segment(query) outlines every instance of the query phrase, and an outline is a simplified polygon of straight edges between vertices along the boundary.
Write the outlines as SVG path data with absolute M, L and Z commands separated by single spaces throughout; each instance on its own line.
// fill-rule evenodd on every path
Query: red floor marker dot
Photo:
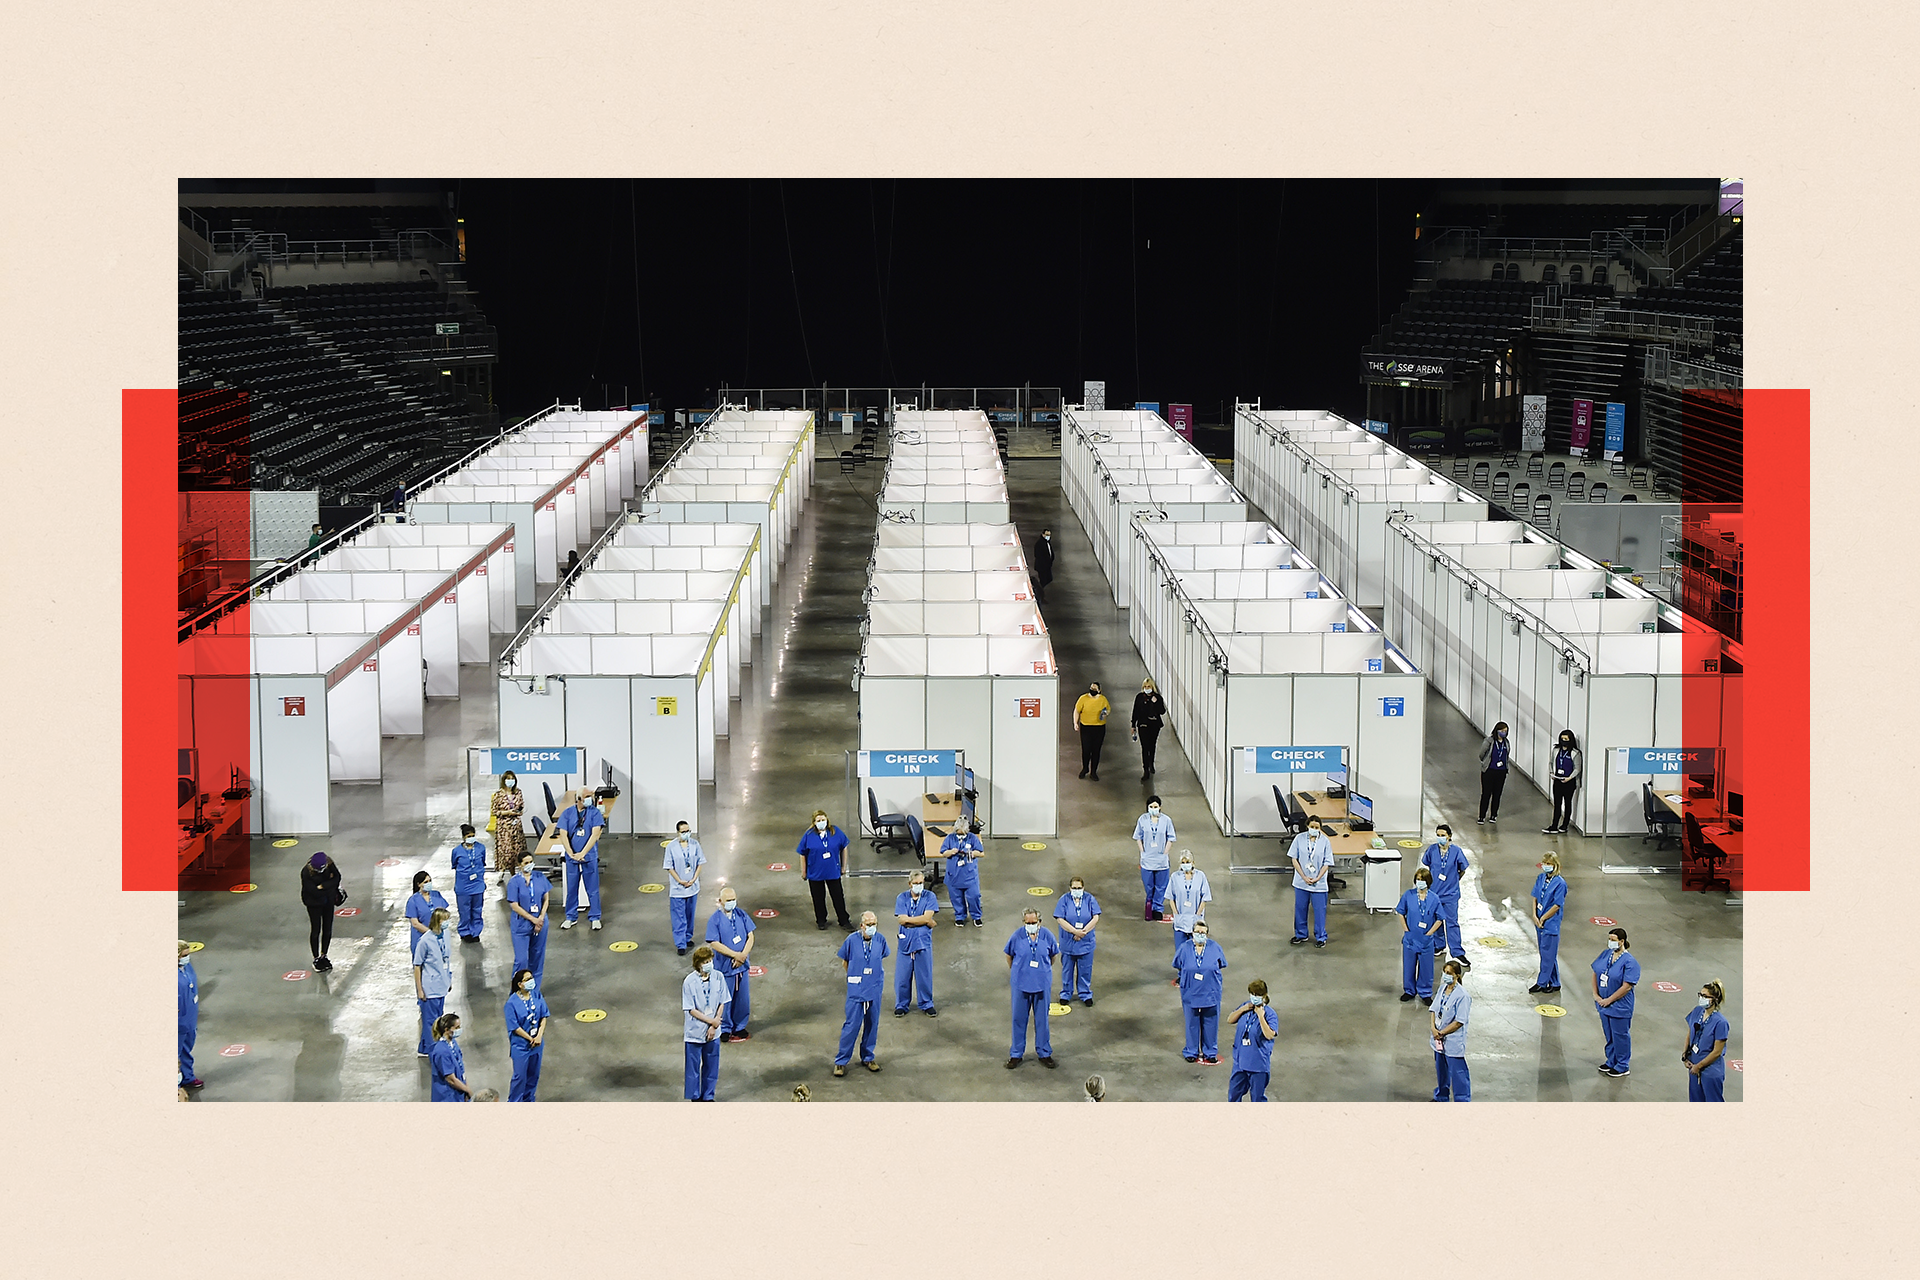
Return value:
M 379 867 L 387 867 L 400 865 L 400 860 L 392 858 L 386 858 L 377 861 L 375 865 Z
M 288 981 L 296 981 L 303 980 L 309 977 L 309 972 L 305 970 L 295 970 L 283 974 L 283 980 Z
M 1728 1060 L 1731 1067 L 1737 1071 L 1744 1071 L 1744 1060 Z
M 764 976 L 768 970 L 763 966 L 749 966 L 747 972 L 749 976 Z
M 249 1048 L 247 1044 L 232 1044 L 220 1049 L 220 1056 L 229 1057 L 236 1057 L 246 1054 Z
M 335 909 L 335 917 L 348 917 L 357 916 L 360 912 L 360 908 L 356 907 L 344 907 Z
M 1604 927 L 1613 927 L 1617 922 L 1611 918 L 1596 916 L 1590 918 L 1593 925 Z
M 754 912 L 753 915 L 759 919 L 770 919 L 778 916 L 778 911 L 770 908 L 763 908 Z
M 1663 992 L 1678 992 L 1681 988 L 1676 984 L 1662 981 L 1651 984 L 1655 990 Z
M 768 865 L 768 870 L 774 872 L 786 872 L 790 870 L 789 864 L 782 862 L 777 862 Z

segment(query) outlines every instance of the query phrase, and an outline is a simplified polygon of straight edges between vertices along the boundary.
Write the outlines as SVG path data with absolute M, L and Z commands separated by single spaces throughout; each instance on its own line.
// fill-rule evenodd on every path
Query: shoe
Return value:
M 851 921 L 843 919 L 838 922 L 839 927 L 845 930 L 852 931 L 854 927 Z
M 937 1009 L 933 1007 L 927 1007 L 924 1011 L 928 1017 L 938 1017 Z
M 1182 1056 L 1187 1063 L 1198 1063 L 1198 1056 Z
M 1464 971 L 1470 971 L 1473 966 L 1470 960 L 1462 956 L 1460 957 L 1455 957 L 1459 962 Z
M 1411 1002 L 1415 997 L 1412 992 L 1404 992 L 1399 998 L 1401 1002 Z
M 977 919 L 972 922 L 975 928 L 983 928 L 983 920 Z
M 1487 820 L 1489 824 L 1497 824 L 1497 814 L 1493 815 L 1490 815 Z
M 1324 949 L 1327 945 L 1327 939 L 1316 939 L 1314 945 L 1318 948 Z
M 907 1011 L 905 1007 L 900 1007 L 893 1010 L 895 1018 L 905 1018 Z
M 198 1090 L 204 1088 L 205 1083 L 203 1079 L 196 1077 L 185 1082 L 180 1086 L 189 1090 Z
M 831 1073 L 835 1078 L 844 1077 L 846 1073 L 844 1065 L 837 1064 L 833 1066 Z
M 1300 945 L 1304 943 L 1308 940 L 1305 936 L 1294 937 L 1289 940 L 1291 945 Z
M 1094 1004 L 1094 1000 L 1090 996 L 1082 999 L 1081 1002 L 1084 1007 L 1092 1007 Z
M 1205 1056 L 1203 1055 L 1200 1060 L 1202 1064 L 1211 1065 L 1217 1065 L 1219 1061 L 1218 1056 Z
M 816 922 L 816 926 L 817 930 L 823 931 L 827 929 L 827 923 L 824 919 Z
M 1091 780 L 1097 782 L 1100 780 L 1098 773 L 1096 771 L 1091 774 Z
M 685 946 L 677 946 L 676 951 L 677 955 L 685 956 L 687 949 Z
M 462 942 L 475 942 L 479 941 L 479 935 L 462 935 Z
M 1045 1068 L 1054 1069 L 1057 1067 L 1055 1060 L 1050 1056 L 1038 1058 L 1038 1060 Z
M 1476 818 L 1476 825 L 1485 825 L 1485 818 Z
M 1543 993 L 1548 994 L 1557 994 L 1561 989 L 1561 987 L 1557 985 L 1543 988 Z
M 429 1053 L 422 1051 L 417 1051 L 416 1056 L 423 1059 L 431 1057 Z
M 877 1073 L 882 1069 L 877 1060 L 868 1060 L 862 1064 L 871 1072 Z
M 1426 997 L 1421 997 L 1421 1002 L 1424 1007 L 1431 1008 L 1432 1003 L 1432 999 L 1431 995 Z
M 1083 767 L 1078 776 L 1080 779 L 1084 779 L 1088 777 L 1088 770 Z
M 569 930 L 575 926 L 577 922 L 575 919 L 567 919 L 562 922 L 560 926 L 562 930 Z
M 1147 772 L 1143 772 L 1140 780 L 1145 783 L 1148 779 L 1149 775 Z
M 1603 1064 L 1597 1068 L 1598 1073 L 1607 1076 L 1611 1077 L 1616 1075 L 1615 1071 L 1607 1065 Z
M 1154 922 L 1165 922 L 1167 919 L 1166 915 L 1156 908 L 1153 917 Z
M 1021 1064 L 1022 1059 L 1010 1057 L 1006 1063 L 1006 1069 L 1010 1070 L 1017 1069 Z
M 1529 993 L 1540 993 L 1544 991 L 1543 987 L 1537 983 L 1532 985 L 1528 989 Z
M 964 928 L 967 922 L 963 920 L 954 920 L 954 926 L 958 928 Z
M 597 919 L 590 921 L 590 931 L 600 931 L 602 928 L 602 922 Z
M 1554 827 L 1540 829 L 1542 834 L 1558 834 L 1558 829 Z

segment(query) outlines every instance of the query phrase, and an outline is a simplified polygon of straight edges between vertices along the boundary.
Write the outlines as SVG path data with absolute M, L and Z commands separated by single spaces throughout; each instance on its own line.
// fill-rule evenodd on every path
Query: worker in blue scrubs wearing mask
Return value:
M 1012 1018 L 1012 1034 L 1007 1069 L 1019 1068 L 1025 1055 L 1029 1019 L 1033 1023 L 1035 1053 L 1039 1062 L 1051 1070 L 1056 1066 L 1052 1053 L 1048 1020 L 1053 960 L 1060 950 L 1053 934 L 1041 925 L 1038 910 L 1029 907 L 1024 913 L 1022 926 L 1009 939 L 1004 949 L 1008 964 Z
M 1559 991 L 1561 986 L 1557 961 L 1567 890 L 1566 882 L 1559 873 L 1561 861 L 1556 853 L 1547 852 L 1537 865 L 1538 873 L 1531 892 L 1532 914 L 1536 929 L 1540 959 L 1539 971 L 1535 983 L 1528 988 L 1531 993 L 1553 994 Z
M 1182 1056 L 1189 1063 L 1200 1061 L 1212 1066 L 1218 1063 L 1217 1040 L 1223 973 L 1229 962 L 1220 947 L 1209 939 L 1209 925 L 1202 921 L 1195 924 L 1190 943 L 1176 949 L 1172 963 L 1177 973 L 1185 1022 L 1185 1043 Z
M 1461 890 L 1468 863 L 1464 852 L 1452 842 L 1451 826 L 1441 823 L 1435 825 L 1435 839 L 1423 851 L 1419 864 L 1432 872 L 1434 893 L 1439 897 L 1441 913 L 1445 923 L 1445 938 L 1448 952 L 1460 961 L 1464 969 L 1470 970 L 1472 966 L 1465 956 L 1458 914 Z
M 1594 999 L 1601 1021 L 1605 1046 L 1605 1060 L 1598 1069 L 1601 1074 L 1614 1078 L 1623 1078 L 1630 1074 L 1631 1022 L 1634 1004 L 1634 990 L 1641 977 L 1639 962 L 1631 955 L 1626 930 L 1616 927 L 1609 930 L 1607 946 L 1592 963 Z
M 1687 1037 L 1681 1060 L 1689 1072 L 1689 1102 L 1724 1102 L 1725 1052 L 1730 1035 L 1730 1025 L 1720 1010 L 1724 997 L 1724 985 L 1718 981 L 1708 981 L 1699 988 L 1696 1008 L 1686 1015 Z
M 897 895 L 894 911 L 899 930 L 894 1012 L 896 1017 L 906 1017 L 908 1003 L 918 996 L 918 1007 L 930 1017 L 937 1017 L 931 985 L 932 963 L 932 926 L 937 922 L 938 896 L 924 889 L 924 873 L 917 869 L 910 874 L 908 890 Z
M 964 927 L 970 918 L 976 928 L 983 927 L 978 861 L 986 855 L 981 842 L 969 823 L 963 819 L 945 838 L 940 847 L 940 855 L 946 859 L 945 876 L 955 927 Z
M 430 1102 L 463 1102 L 472 1100 L 472 1091 L 465 1080 L 464 1057 L 456 1038 L 461 1023 L 458 1014 L 441 1014 L 433 1023 L 431 1046 L 428 1054 L 430 1071 Z
M 1471 1095 L 1470 1078 L 1466 1060 L 1466 1030 L 1470 1019 L 1471 997 L 1464 985 L 1465 967 L 1457 957 L 1450 957 L 1443 968 L 1443 984 L 1430 1011 L 1432 1042 L 1435 1054 L 1436 1086 L 1432 1101 L 1469 1102 Z
M 582 889 L 592 931 L 601 930 L 600 866 L 597 847 L 606 828 L 605 818 L 599 809 L 592 788 L 582 788 L 577 792 L 574 805 L 562 810 L 555 820 L 556 824 L 568 837 L 563 861 L 565 869 L 565 918 L 560 927 L 569 930 L 577 923 Z
M 1227 1021 L 1232 1028 L 1231 1060 L 1232 1064 L 1228 1100 L 1235 1103 L 1245 1097 L 1254 1102 L 1267 1102 L 1266 1089 L 1270 1079 L 1273 1043 L 1277 1033 L 1277 1021 L 1268 1002 L 1268 986 L 1263 980 L 1255 979 L 1247 985 L 1248 998 L 1228 1015 Z
M 460 826 L 461 840 L 451 850 L 452 876 L 458 912 L 457 934 L 463 942 L 478 941 L 483 929 L 483 911 L 487 850 L 476 838 L 475 828 L 468 823 Z
M 534 855 L 524 853 L 517 874 L 508 882 L 506 898 L 510 915 L 515 968 L 531 970 L 537 987 L 543 974 L 548 935 L 548 903 L 551 887 L 545 875 L 536 872 Z
M 1176 835 L 1171 819 L 1161 811 L 1161 799 L 1156 795 L 1149 797 L 1147 811 L 1137 819 L 1133 837 L 1139 850 L 1141 876 L 1145 897 L 1144 921 L 1162 920 L 1161 905 L 1165 899 L 1170 870 L 1167 845 Z
M 685 1053 L 684 1095 L 689 1102 L 715 1102 L 720 1052 L 720 1029 L 729 995 L 728 983 L 714 972 L 714 952 L 703 944 L 694 950 L 691 962 L 693 971 L 682 981 L 683 1036 Z
M 832 1071 L 834 1077 L 844 1077 L 858 1041 L 861 1063 L 872 1073 L 881 1069 L 876 1057 L 879 1002 L 885 991 L 885 961 L 891 953 L 887 940 L 879 933 L 875 913 L 868 911 L 862 914 L 859 928 L 844 940 L 837 953 L 843 962 L 846 996 L 845 1015 L 838 1049 Z
M 444 928 L 450 914 L 445 908 L 437 908 L 429 919 L 430 932 L 417 938 L 415 944 L 413 975 L 420 1018 L 420 1033 L 417 1054 L 421 1057 L 429 1057 L 435 1024 L 444 1012 L 445 997 L 451 992 L 450 955 Z
M 204 1088 L 204 1082 L 194 1074 L 193 1050 L 197 1035 L 198 1012 L 197 974 L 189 958 L 190 953 L 189 944 L 184 940 L 177 940 L 179 1015 L 178 1061 L 181 1087 L 191 1090 Z
M 735 891 L 723 881 L 717 900 L 719 909 L 708 918 L 705 941 L 716 953 L 716 968 L 729 987 L 725 1016 L 721 1029 L 721 1042 L 728 1043 L 751 1039 L 748 1024 L 750 1012 L 751 954 L 754 942 L 754 925 L 749 913 L 740 908 Z
M 1289 857 L 1293 867 L 1294 921 L 1291 945 L 1299 945 L 1308 941 L 1308 915 L 1310 909 L 1313 917 L 1313 940 L 1317 948 L 1327 945 L 1326 919 L 1333 855 L 1331 844 L 1319 818 L 1311 817 L 1305 831 L 1294 837 L 1289 850 Z
M 677 823 L 676 834 L 667 843 L 662 866 L 670 877 L 669 896 L 671 930 L 677 953 L 683 955 L 693 943 L 693 914 L 701 886 L 699 869 L 707 860 L 688 823 L 684 820 Z
M 536 1101 L 544 1047 L 544 1034 L 550 1015 L 549 1007 L 538 989 L 535 975 L 529 969 L 519 968 L 512 977 L 513 994 L 505 1001 L 504 1014 L 510 1049 L 512 1076 L 508 1098 L 509 1102 Z
M 1428 1008 L 1432 1004 L 1433 958 L 1437 943 L 1436 936 L 1443 928 L 1437 896 L 1430 891 L 1431 874 L 1424 866 L 1415 871 L 1413 887 L 1404 892 L 1394 910 L 1403 920 L 1402 949 L 1402 1002 L 1411 1002 L 1417 995 Z
M 1191 851 L 1184 849 L 1179 852 L 1179 865 L 1169 881 L 1163 900 L 1171 914 L 1176 946 L 1189 943 L 1195 923 L 1204 919 L 1205 904 L 1212 900 L 1209 882 L 1204 872 L 1196 870 Z
M 1093 1005 L 1091 978 L 1096 941 L 1095 930 L 1102 910 L 1096 898 L 1086 891 L 1082 877 L 1074 876 L 1070 881 L 1069 892 L 1058 899 L 1054 914 L 1060 930 L 1061 978 L 1060 1001 L 1064 1004 L 1077 997 L 1086 1008 Z
M 435 886 L 430 872 L 423 870 L 413 876 L 413 893 L 406 903 L 405 916 L 408 922 L 406 941 L 410 962 L 418 939 L 430 931 L 429 921 L 435 909 L 448 909 L 451 915 L 451 905 Z

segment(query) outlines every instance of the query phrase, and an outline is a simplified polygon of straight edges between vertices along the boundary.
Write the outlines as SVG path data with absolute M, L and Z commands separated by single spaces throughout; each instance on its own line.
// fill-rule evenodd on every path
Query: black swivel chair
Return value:
M 1723 874 L 1715 874 L 1717 864 L 1725 859 L 1726 854 L 1708 841 L 1696 816 L 1690 812 L 1685 817 L 1684 830 L 1685 858 L 1689 861 L 1706 864 L 1706 876 L 1700 886 L 1701 893 L 1717 888 L 1731 892 L 1731 881 Z
M 925 834 L 919 820 L 914 815 L 904 815 L 912 851 L 915 855 L 920 866 L 924 869 L 927 864 L 925 845 Z
M 543 780 L 542 785 L 548 817 L 552 820 L 557 818 L 557 805 L 549 784 Z
M 1296 834 L 1305 828 L 1305 821 L 1298 810 L 1290 804 L 1289 798 L 1276 783 L 1272 788 L 1280 818 L 1289 834 Z
M 867 788 L 871 824 L 874 834 L 871 842 L 875 854 L 888 848 L 916 852 L 916 846 L 911 837 L 908 816 L 901 814 L 880 814 L 873 788 Z
M 1648 833 L 1643 838 L 1643 845 L 1649 840 L 1656 840 L 1656 852 L 1674 840 L 1681 821 L 1667 809 L 1657 798 L 1650 783 L 1643 783 L 1643 810 Z

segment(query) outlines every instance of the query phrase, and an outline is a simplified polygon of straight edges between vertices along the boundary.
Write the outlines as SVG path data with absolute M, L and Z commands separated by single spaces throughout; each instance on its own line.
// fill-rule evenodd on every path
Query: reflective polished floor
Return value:
M 1435 1085 L 1426 1010 L 1400 1001 L 1400 918 L 1345 904 L 1330 910 L 1328 948 L 1290 947 L 1292 894 L 1283 876 L 1228 873 L 1228 843 L 1212 825 L 1178 740 L 1165 733 L 1150 788 L 1123 728 L 1110 731 L 1100 783 L 1080 780 L 1073 734 L 1064 726 L 1058 772 L 1060 832 L 990 842 L 982 876 L 986 927 L 954 929 L 944 901 L 934 939 L 936 1019 L 881 1010 L 877 1073 L 829 1074 L 844 1007 L 836 928 L 817 932 L 794 846 L 815 806 L 847 825 L 844 754 L 856 744 L 854 673 L 878 468 L 847 478 L 825 460 L 799 537 L 789 554 L 710 790 L 692 819 L 709 859 L 699 933 L 720 875 L 737 887 L 743 907 L 779 913 L 758 923 L 751 1040 L 721 1047 L 718 1100 L 783 1100 L 803 1081 L 815 1100 L 1077 1100 L 1088 1073 L 1104 1075 L 1110 1100 L 1225 1101 L 1230 1067 L 1185 1063 L 1168 925 L 1144 923 L 1132 828 L 1149 790 L 1157 792 L 1215 893 L 1208 921 L 1226 956 L 1229 1005 L 1255 976 L 1267 980 L 1280 1024 L 1269 1097 L 1279 1101 L 1424 1101 Z M 413 872 L 425 866 L 447 881 L 448 851 L 469 811 L 464 747 L 495 743 L 492 668 L 463 668 L 462 698 L 430 701 L 424 738 L 386 740 L 383 784 L 333 788 L 334 832 L 283 848 L 253 840 L 250 893 L 183 891 L 179 936 L 203 943 L 197 1064 L 205 1100 L 425 1100 L 403 908 Z M 1685 1101 L 1682 1022 L 1700 982 L 1727 983 L 1731 1061 L 1741 1059 L 1741 910 L 1719 894 L 1682 894 L 1676 875 L 1602 874 L 1599 841 L 1538 835 L 1549 805 L 1523 778 L 1510 783 L 1498 827 L 1475 826 L 1477 737 L 1457 710 L 1429 694 L 1425 818 L 1451 821 L 1471 861 L 1461 910 L 1475 998 L 1467 1048 L 1475 1101 Z M 544 983 L 554 1013 L 539 1092 L 541 1101 L 678 1101 L 682 1096 L 680 982 L 688 969 L 671 944 L 666 894 L 637 892 L 661 878 L 659 838 L 616 838 L 602 845 L 605 930 L 554 933 Z M 1123 718 L 1144 671 L 1087 540 L 1060 491 L 1057 459 L 1012 461 L 1013 515 L 1027 541 L 1050 524 L 1059 552 L 1046 610 L 1065 694 L 1100 679 Z M 1093 979 L 1096 1002 L 1051 1020 L 1056 1069 L 1006 1069 L 1010 1026 L 1004 945 L 1030 904 L 1047 919 L 1070 874 L 1082 875 L 1103 907 Z M 470 1084 L 506 1090 L 510 1073 L 502 1012 L 512 955 L 498 884 L 491 885 L 483 941 L 454 948 L 454 994 Z M 1586 983 L 1605 933 L 1593 916 L 1626 926 L 1641 964 L 1631 1076 L 1601 1077 L 1601 1034 Z M 1571 893 L 1561 956 L 1564 1016 L 1543 1016 L 1529 992 L 1537 957 L 1524 899 L 1546 848 L 1561 850 Z M 337 919 L 330 974 L 310 970 L 297 869 L 318 848 L 339 862 L 357 915 Z M 903 877 L 848 878 L 848 907 L 889 919 Z M 1678 865 L 1631 837 L 1615 842 L 1612 863 Z M 901 870 L 900 859 L 854 843 L 855 869 Z M 1741 1097 L 1741 1071 L 1728 1071 L 1727 1100 Z M 1281 860 L 1273 839 L 1254 861 Z

